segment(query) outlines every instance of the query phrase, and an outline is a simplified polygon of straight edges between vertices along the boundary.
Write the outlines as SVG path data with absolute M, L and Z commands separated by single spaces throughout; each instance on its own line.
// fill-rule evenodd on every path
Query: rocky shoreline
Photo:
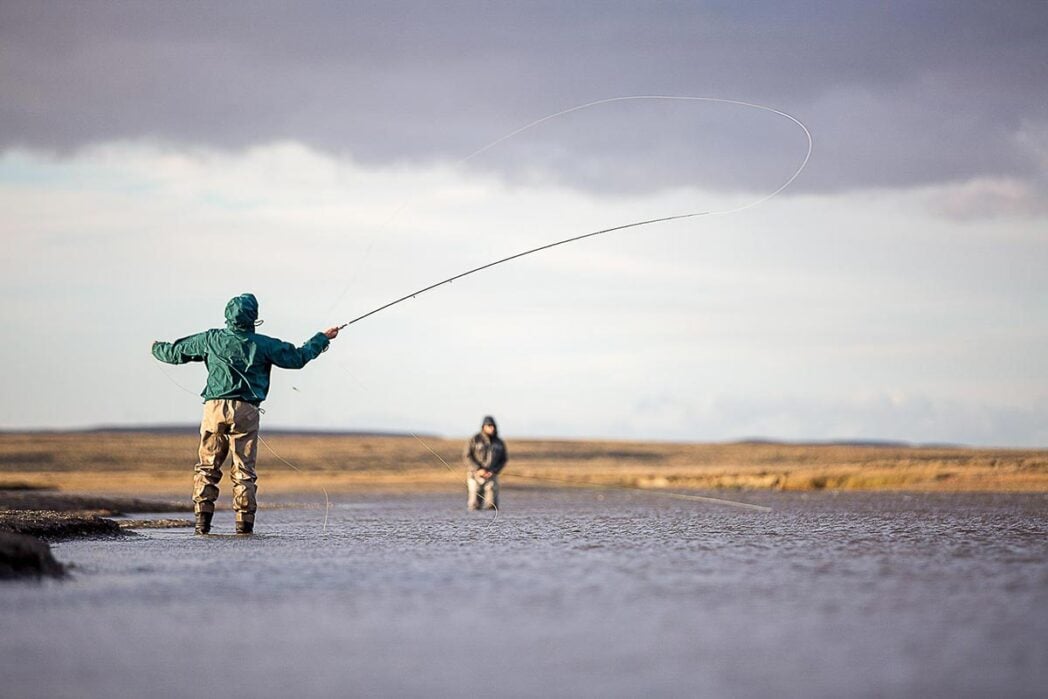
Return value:
M 135 528 L 192 526 L 192 520 L 115 520 L 110 518 L 138 512 L 193 511 L 189 503 L 65 494 L 56 491 L 18 488 L 0 490 L 0 579 L 60 577 L 67 573 L 67 567 L 56 560 L 50 550 L 50 542 L 81 537 L 125 536 Z

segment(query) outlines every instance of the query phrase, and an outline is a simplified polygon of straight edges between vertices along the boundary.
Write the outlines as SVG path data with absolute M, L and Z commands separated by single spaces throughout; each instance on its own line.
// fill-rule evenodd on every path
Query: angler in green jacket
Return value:
M 199 460 L 195 470 L 193 494 L 196 518 L 196 534 L 209 534 L 222 474 L 221 468 L 232 446 L 233 503 L 237 534 L 252 534 L 256 510 L 256 463 L 260 406 L 268 395 L 271 367 L 300 369 L 328 348 L 330 341 L 338 336 L 339 328 L 333 327 L 316 334 L 300 347 L 254 332 L 258 322 L 258 302 L 253 294 L 243 294 L 230 300 L 225 307 L 226 328 L 209 330 L 171 342 L 154 341 L 151 354 L 158 360 L 172 364 L 203 361 L 208 369 L 207 383 L 201 395 L 205 400 L 200 432 Z

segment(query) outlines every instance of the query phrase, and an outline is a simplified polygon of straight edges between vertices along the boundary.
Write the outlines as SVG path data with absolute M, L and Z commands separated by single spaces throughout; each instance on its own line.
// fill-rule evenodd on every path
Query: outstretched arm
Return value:
M 300 369 L 328 348 L 331 340 L 338 336 L 339 328 L 329 328 L 328 330 L 318 333 L 300 347 L 296 347 L 290 343 L 279 342 L 271 353 L 270 360 L 276 366 L 288 369 Z
M 160 361 L 171 364 L 180 364 L 197 361 L 203 361 L 206 354 L 206 333 L 200 333 L 177 340 L 173 343 L 154 341 L 152 345 L 152 355 Z

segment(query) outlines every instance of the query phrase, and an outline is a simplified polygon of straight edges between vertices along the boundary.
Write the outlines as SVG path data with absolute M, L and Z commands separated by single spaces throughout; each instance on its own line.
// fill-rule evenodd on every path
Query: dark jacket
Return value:
M 471 474 L 481 468 L 498 475 L 508 461 L 508 454 L 504 441 L 498 436 L 497 427 L 490 439 L 482 430 L 471 438 L 466 447 L 464 459 Z
M 271 366 L 298 370 L 315 358 L 328 347 L 329 341 L 323 333 L 318 333 L 300 347 L 254 332 L 258 315 L 258 302 L 252 294 L 244 294 L 230 300 L 225 307 L 226 328 L 209 330 L 177 340 L 173 343 L 155 342 L 151 352 L 156 359 L 173 365 L 203 360 L 208 370 L 207 383 L 201 395 L 205 400 L 218 399 L 237 399 L 257 404 L 266 399 L 270 384 Z

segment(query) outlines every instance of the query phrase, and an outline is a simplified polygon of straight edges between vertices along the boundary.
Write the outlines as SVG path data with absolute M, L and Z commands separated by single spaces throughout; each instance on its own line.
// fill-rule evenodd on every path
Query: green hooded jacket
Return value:
M 207 384 L 201 395 L 205 400 L 218 399 L 235 399 L 258 404 L 265 400 L 269 390 L 271 366 L 298 370 L 329 347 L 329 339 L 322 333 L 318 333 L 300 347 L 254 332 L 258 314 L 258 302 L 253 294 L 243 294 L 230 300 L 225 307 L 226 328 L 209 330 L 177 340 L 173 343 L 155 342 L 152 347 L 152 355 L 159 360 L 173 365 L 203 360 L 208 370 Z

